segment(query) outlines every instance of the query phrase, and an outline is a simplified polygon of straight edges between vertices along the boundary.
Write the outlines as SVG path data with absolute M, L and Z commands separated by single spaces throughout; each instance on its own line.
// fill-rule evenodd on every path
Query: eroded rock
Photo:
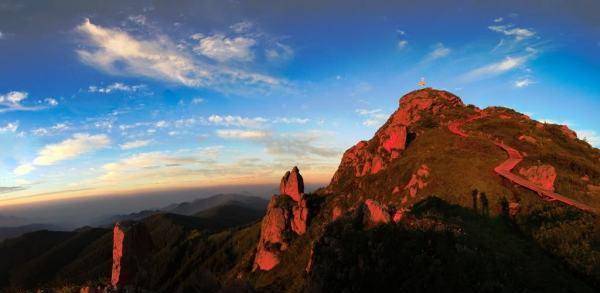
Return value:
M 309 211 L 307 198 L 304 194 L 300 200 L 297 205 L 293 206 L 293 219 L 291 228 L 296 234 L 301 235 L 305 233 L 307 229 L 308 223 Z
M 567 137 L 570 139 L 576 139 L 577 137 L 577 136 L 576 132 L 570 129 L 569 128 L 567 125 L 561 125 L 560 128 L 561 132 Z
M 279 197 L 285 196 L 287 195 L 274 195 L 271 199 L 268 205 L 266 214 L 262 221 L 260 237 L 255 258 L 255 269 L 266 270 L 270 270 L 278 264 L 280 260 L 279 256 L 282 251 L 286 250 L 289 244 L 289 240 L 287 237 L 287 232 L 290 228 L 290 221 L 291 219 L 289 210 L 283 207 L 278 206 Z

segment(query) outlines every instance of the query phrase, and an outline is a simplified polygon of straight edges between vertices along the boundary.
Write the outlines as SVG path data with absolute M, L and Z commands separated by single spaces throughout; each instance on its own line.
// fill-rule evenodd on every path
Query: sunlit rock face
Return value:
M 111 283 L 113 287 L 118 288 L 128 285 L 134 280 L 136 273 L 140 270 L 140 266 L 144 259 L 151 251 L 153 247 L 153 243 L 149 233 L 144 225 L 140 223 L 128 221 L 116 223 L 113 230 L 113 259 Z
M 304 192 L 304 184 L 303 179 L 297 167 L 295 167 L 290 171 L 286 172 L 286 173 L 281 180 L 280 187 L 280 194 L 284 194 L 290 196 L 293 200 L 297 202 L 301 200 L 301 196 Z
M 441 110 L 448 108 L 465 106 L 459 98 L 449 92 L 430 89 L 424 89 L 409 93 L 401 98 L 399 102 L 399 108 L 377 132 L 371 140 L 367 141 L 361 141 L 346 151 L 343 156 L 339 167 L 332 179 L 332 185 L 338 183 L 342 178 L 353 177 L 360 177 L 377 173 L 387 168 L 392 160 L 399 158 L 407 146 L 410 136 L 416 133 L 410 133 L 411 127 L 421 120 L 424 113 L 434 115 L 438 114 Z
M 535 184 L 545 189 L 554 191 L 554 182 L 557 176 L 556 171 L 554 167 L 550 165 L 541 165 L 539 166 L 534 166 L 527 168 L 520 168 L 519 173 Z
M 292 235 L 303 235 L 307 231 L 310 218 L 309 196 L 304 193 L 304 185 L 302 177 L 297 167 L 295 167 L 290 171 L 286 172 L 281 181 L 280 188 L 280 195 L 274 195 L 271 199 L 261 225 L 261 233 L 255 257 L 254 269 L 269 271 L 280 263 L 280 255 L 288 248 Z
M 386 224 L 392 222 L 392 217 L 389 208 L 385 205 L 373 200 L 369 199 L 365 201 L 366 210 L 365 211 L 366 222 L 371 225 Z

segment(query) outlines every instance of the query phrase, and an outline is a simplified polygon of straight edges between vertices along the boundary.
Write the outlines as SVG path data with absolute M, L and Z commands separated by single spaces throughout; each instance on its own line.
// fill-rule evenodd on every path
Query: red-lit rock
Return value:
M 521 208 L 519 203 L 517 202 L 510 202 L 509 205 L 509 215 L 512 219 L 513 218 L 519 213 L 520 209 Z
M 403 219 L 405 210 L 399 209 L 394 213 L 393 218 L 394 223 L 398 223 L 399 222 Z
M 408 191 L 411 197 L 415 197 L 417 195 L 418 191 L 424 188 L 427 184 L 426 179 L 429 177 L 430 171 L 427 165 L 424 164 L 420 166 L 420 167 L 412 176 L 410 180 L 404 189 Z
M 366 219 L 369 224 L 374 225 L 390 223 L 391 221 L 391 217 L 390 212 L 388 207 L 373 200 L 369 199 L 365 201 L 366 212 L 365 216 L 367 217 Z
M 289 196 L 297 202 L 301 199 L 301 196 L 304 192 L 304 184 L 303 179 L 297 167 L 295 167 L 290 171 L 286 172 L 286 173 L 281 180 L 280 187 L 280 194 L 284 194 Z
M 111 282 L 113 287 L 118 288 L 129 284 L 134 280 L 135 276 L 140 269 L 140 265 L 153 248 L 153 243 L 149 233 L 143 223 L 131 222 L 120 222 L 115 224 L 113 231 L 113 258 Z
M 542 165 L 538 166 L 534 166 L 527 168 L 520 168 L 519 173 L 535 184 L 547 190 L 554 191 L 554 182 L 557 175 L 554 167 L 550 165 Z
M 298 201 L 297 205 L 293 206 L 293 219 L 291 225 L 292 230 L 297 234 L 300 235 L 304 234 L 306 232 L 308 225 L 309 210 L 307 202 L 307 199 L 305 195 L 303 195 L 300 201 Z
M 268 205 L 266 214 L 262 221 L 261 228 L 261 232 L 256 255 L 254 268 L 267 271 L 270 270 L 278 264 L 280 260 L 279 256 L 282 251 L 286 250 L 289 244 L 289 239 L 286 238 L 287 232 L 290 228 L 290 213 L 287 209 L 277 206 L 278 202 L 280 196 L 274 195 L 271 199 Z
M 585 175 L 581 177 L 581 180 L 585 182 L 589 182 L 590 180 L 589 176 L 587 175 Z
M 342 216 L 343 211 L 342 211 L 341 207 L 337 206 L 333 208 L 332 213 L 332 221 L 334 221 L 338 219 L 338 218 Z

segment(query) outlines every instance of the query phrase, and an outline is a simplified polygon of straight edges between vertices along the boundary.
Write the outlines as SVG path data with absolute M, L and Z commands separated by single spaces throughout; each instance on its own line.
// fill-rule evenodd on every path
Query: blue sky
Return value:
M 0 11 L 0 206 L 137 189 L 276 182 L 284 171 L 297 164 L 310 182 L 328 182 L 343 151 L 361 139 L 368 139 L 397 107 L 398 97 L 415 88 L 422 77 L 433 87 L 447 90 L 480 107 L 499 105 L 510 107 L 538 119 L 568 125 L 595 146 L 600 146 L 600 60 L 600 21 L 594 14 L 600 4 L 588 1 L 531 1 L 527 3 L 507 1 L 500 5 L 483 4 L 478 1 L 429 2 L 387 1 L 370 2 L 354 1 L 294 1 L 275 4 L 264 1 L 46 1 L 42 3 L 1 0 Z

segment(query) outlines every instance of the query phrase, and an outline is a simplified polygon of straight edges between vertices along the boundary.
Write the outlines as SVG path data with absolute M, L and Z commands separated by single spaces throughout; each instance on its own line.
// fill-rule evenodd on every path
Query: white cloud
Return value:
M 579 138 L 586 141 L 590 144 L 595 147 L 600 148 L 600 134 L 593 130 L 576 130 L 576 132 Z
M 294 55 L 294 51 L 290 46 L 277 42 L 274 47 L 266 50 L 265 54 L 268 59 L 272 61 L 285 60 L 291 59 Z
M 112 92 L 120 91 L 125 92 L 136 92 L 147 87 L 144 85 L 128 85 L 123 83 L 117 82 L 114 83 L 105 87 L 97 86 L 89 86 L 88 88 L 88 92 L 95 93 L 104 93 L 108 94 Z
M 442 58 L 450 54 L 451 50 L 451 49 L 444 46 L 443 43 L 437 43 L 434 47 L 432 51 L 425 57 L 424 61 L 429 62 L 437 59 Z
M 12 91 L 5 94 L 0 95 L 0 113 L 14 111 L 33 111 L 38 110 L 43 108 L 40 107 L 31 107 L 25 106 L 20 103 L 29 97 L 27 92 L 16 91 Z
M 8 123 L 4 126 L 0 126 L 0 133 L 11 132 L 11 133 L 15 133 L 19 127 L 19 122 L 17 121 L 13 122 L 10 122 Z
M 251 118 L 236 116 L 226 115 L 228 116 L 212 115 L 207 119 L 210 124 L 224 126 L 231 126 L 244 127 L 257 128 L 263 126 L 267 121 L 267 119 L 260 117 Z
M 130 141 L 120 145 L 120 148 L 123 150 L 128 150 L 143 147 L 149 145 L 151 142 L 151 140 L 137 140 L 133 141 Z
M 515 87 L 520 88 L 526 87 L 536 82 L 528 78 L 524 78 L 515 81 L 514 84 Z
M 305 124 L 311 120 L 307 118 L 296 118 L 280 117 L 282 118 L 277 118 L 273 120 L 273 123 L 294 124 Z
M 493 22 L 498 23 L 503 21 L 503 17 L 497 17 L 499 18 L 495 18 L 493 21 Z
M 244 61 L 251 61 L 254 57 L 251 49 L 256 44 L 256 40 L 246 37 L 234 37 L 230 38 L 220 34 L 214 34 L 216 35 L 204 37 L 199 39 L 199 43 L 193 48 L 194 51 L 207 57 L 222 62 L 231 60 Z
M 263 131 L 251 130 L 229 129 L 221 129 L 216 131 L 217 136 L 222 138 L 229 139 L 260 139 L 269 136 L 268 132 Z
M 365 117 L 365 121 L 364 119 L 362 123 L 364 126 L 373 127 L 380 126 L 388 119 L 389 115 L 383 113 L 381 109 L 375 109 L 371 110 L 365 109 L 359 109 L 355 110 L 358 114 Z
M 53 106 L 53 107 L 58 105 L 59 104 L 57 100 L 53 98 L 49 97 L 51 98 L 47 98 L 43 100 L 48 104 L 48 105 Z
M 56 144 L 46 145 L 43 149 L 38 152 L 38 156 L 33 161 L 34 165 L 44 166 L 51 165 L 61 161 L 71 159 L 81 155 L 87 153 L 103 148 L 109 145 L 110 141 L 108 137 L 104 134 L 96 135 L 90 135 L 86 133 L 79 134 L 76 134 L 72 137 Z
M 27 174 L 35 170 L 35 167 L 33 165 L 29 164 L 21 164 L 13 170 L 13 174 L 17 176 L 22 176 Z
M 493 31 L 501 33 L 507 36 L 511 36 L 515 38 L 515 40 L 520 41 L 524 39 L 529 38 L 535 36 L 536 33 L 532 30 L 523 28 L 514 27 L 511 25 L 498 25 L 494 26 L 489 26 L 488 28 Z
M 39 136 L 45 136 L 52 135 L 63 132 L 70 129 L 70 126 L 66 123 L 59 123 L 47 128 L 38 128 L 31 131 L 34 135 Z
M 1 31 L 0 32 L 0 40 L 1 40 L 5 38 L 5 34 Z
M 232 25 L 230 27 L 231 30 L 239 34 L 244 33 L 246 33 L 251 30 L 254 26 L 255 25 L 251 22 L 247 21 L 243 21 Z
M 397 44 L 398 49 L 402 49 L 406 47 L 408 43 L 408 41 L 404 40 L 399 40 Z
M 270 76 L 229 67 L 217 67 L 199 60 L 195 60 L 191 55 L 186 53 L 184 48 L 180 48 L 166 36 L 154 33 L 154 38 L 144 39 L 137 38 L 124 31 L 114 28 L 106 28 L 92 23 L 87 19 L 77 27 L 77 31 L 83 38 L 85 42 L 83 48 L 76 51 L 81 61 L 89 65 L 114 75 L 125 75 L 146 77 L 164 81 L 182 84 L 191 87 L 223 86 L 219 89 L 228 90 L 223 85 L 239 82 L 244 84 L 273 86 L 282 85 L 283 81 Z M 235 45 L 248 44 L 243 40 L 234 41 Z M 217 51 L 211 51 L 214 57 L 218 55 Z M 245 54 L 236 52 L 236 58 Z M 212 45 L 207 43 L 207 50 Z
M 477 68 L 468 72 L 462 76 L 462 79 L 466 81 L 471 81 L 473 80 L 486 78 L 502 74 L 509 71 L 517 68 L 521 66 L 528 60 L 528 56 L 523 56 L 513 57 L 508 56 L 504 60 L 494 63 Z
M 204 99 L 202 98 L 196 97 L 198 98 L 193 98 L 191 102 L 191 104 L 198 105 L 196 104 L 200 104 L 204 102 Z

